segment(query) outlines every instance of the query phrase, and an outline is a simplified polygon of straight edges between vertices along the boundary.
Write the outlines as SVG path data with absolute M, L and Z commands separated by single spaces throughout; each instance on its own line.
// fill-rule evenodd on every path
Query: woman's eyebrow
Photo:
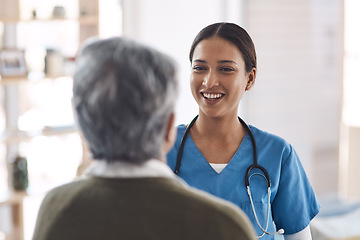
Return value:
M 207 63 L 205 60 L 197 59 L 196 58 L 193 62 Z
M 237 65 L 237 63 L 235 61 L 231 60 L 220 60 L 216 62 L 221 63 L 232 63 Z M 207 63 L 207 61 L 200 59 L 196 59 L 192 62 Z
M 238 64 L 234 61 L 230 60 L 219 60 L 218 63 L 232 63 L 237 65 Z

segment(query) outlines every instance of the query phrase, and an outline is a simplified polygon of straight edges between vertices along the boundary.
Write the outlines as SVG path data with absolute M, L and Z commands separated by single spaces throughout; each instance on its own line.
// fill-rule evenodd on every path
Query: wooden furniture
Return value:
M 11 210 L 12 214 L 12 221 L 13 231 L 9 233 L 5 233 L 5 239 L 10 239 L 23 240 L 24 238 L 24 233 L 23 212 L 23 200 L 27 195 L 28 194 L 24 191 L 17 192 L 13 191 L 8 191 L 10 192 L 0 193 L 0 207 L 7 206 L 9 206 Z
M 74 48 L 78 48 L 83 41 L 88 38 L 99 34 L 99 0 L 78 0 L 78 2 L 73 1 L 74 6 L 78 5 L 77 13 L 68 17 L 65 5 L 65 16 L 58 16 L 49 14 L 48 16 L 41 15 L 36 6 L 32 9 L 27 6 L 22 6 L 28 4 L 39 4 L 35 1 L 9 0 L 0 0 L 0 51 L 3 49 L 17 49 L 18 35 L 19 26 L 22 24 L 36 25 L 51 24 L 56 31 L 68 31 L 64 27 L 59 29 L 58 27 L 69 22 L 78 24 L 78 42 L 74 43 Z M 0 76 L 0 103 L 5 115 L 5 128 L 0 130 L 0 144 L 7 150 L 4 156 L 0 151 L 0 162 L 5 164 L 10 171 L 10 160 L 19 150 L 20 143 L 31 141 L 34 137 L 43 136 L 52 136 L 67 135 L 77 133 L 77 130 L 74 125 L 69 125 L 53 127 L 51 126 L 40 129 L 36 129 L 29 131 L 20 131 L 18 125 L 21 114 L 22 103 L 21 98 L 27 97 L 21 92 L 24 85 L 35 83 L 29 79 L 27 74 L 20 76 Z M 9 190 L 4 193 L 0 192 L 0 207 L 10 208 L 12 217 L 11 224 L 14 231 L 6 233 L 6 240 L 10 239 L 21 240 L 24 238 L 23 205 L 23 199 L 29 195 L 25 192 L 19 192 L 11 191 L 11 178 L 9 174 Z M 48 82 L 49 87 L 50 86 L 64 76 L 60 75 L 42 76 L 34 82 Z M 46 2 L 54 5 L 54 10 L 59 1 L 50 1 Z M 73 56 L 65 56 L 69 59 L 75 59 L 75 52 Z M 58 44 L 69 44 L 60 40 L 59 39 Z M 1 175 L 0 181 L 7 181 Z M 44 33 L 40 36 L 45 38 L 47 33 Z M 41 41 L 35 45 L 42 45 Z M 0 164 L 0 168 L 4 165 Z M 30 33 L 29 38 L 32 37 Z M 41 46 L 45 48 L 48 46 Z

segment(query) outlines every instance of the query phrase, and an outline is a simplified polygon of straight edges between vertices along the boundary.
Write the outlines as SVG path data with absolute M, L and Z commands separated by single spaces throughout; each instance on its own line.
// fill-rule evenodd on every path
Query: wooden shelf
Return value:
M 0 138 L 0 142 L 2 143 L 9 144 L 19 143 L 25 141 L 29 141 L 35 137 L 42 136 L 56 136 L 75 133 L 78 133 L 78 128 L 74 125 L 68 125 L 70 126 L 49 127 L 44 127 L 44 128 L 40 130 L 28 131 L 15 131 L 11 132 L 9 131 L 5 131 Z
M 27 82 L 32 83 L 30 82 L 44 81 L 57 79 L 62 78 L 72 78 L 72 76 L 68 75 L 56 75 L 58 76 L 47 75 L 36 77 L 32 77 L 28 75 L 29 76 L 23 76 L 5 77 L 1 77 L 0 75 L 0 84 L 6 85 L 8 84 L 12 84 L 22 82 Z
M 89 25 L 98 25 L 99 18 L 98 15 L 83 15 L 85 16 L 80 16 L 77 18 L 58 17 L 48 18 L 35 18 L 31 19 L 11 18 L 2 18 L 1 17 L 0 22 L 7 23 L 29 22 L 47 22 L 66 21 L 76 21 L 80 23 L 80 24 Z
M 21 240 L 24 239 L 24 233 L 23 212 L 23 202 L 24 198 L 28 196 L 28 193 L 25 191 L 9 191 L 5 192 L 0 192 L 0 206 L 7 206 L 11 207 L 12 211 L 13 221 L 13 231 L 9 233 L 5 233 L 7 238 L 5 239 L 17 239 Z
M 1 17 L 0 22 L 7 23 L 15 23 L 19 22 L 19 19 L 17 18 L 2 18 Z
M 25 191 L 9 191 L 5 192 L 0 192 L 0 206 L 3 205 L 13 205 L 21 203 L 26 196 L 28 196 L 28 193 Z
M 0 84 L 4 84 L 13 83 L 21 81 L 28 81 L 28 80 L 27 76 L 20 76 L 4 77 L 0 76 Z
M 85 16 L 80 16 L 78 20 L 80 24 L 87 25 L 98 25 L 99 19 L 100 18 L 96 15 L 83 15 Z

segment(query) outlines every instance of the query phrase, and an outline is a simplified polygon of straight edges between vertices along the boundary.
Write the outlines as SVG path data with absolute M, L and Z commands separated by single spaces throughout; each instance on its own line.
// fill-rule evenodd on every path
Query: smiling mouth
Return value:
M 225 94 L 217 93 L 201 93 L 205 99 L 210 100 L 217 100 L 223 97 L 224 95 Z

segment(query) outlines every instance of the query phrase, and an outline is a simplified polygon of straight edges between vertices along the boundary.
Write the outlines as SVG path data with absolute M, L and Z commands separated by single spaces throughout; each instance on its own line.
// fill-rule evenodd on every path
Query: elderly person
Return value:
M 166 155 L 174 143 L 176 132 L 174 125 L 174 107 L 177 94 L 177 84 L 174 63 L 167 57 L 155 50 L 132 41 L 117 37 L 103 40 L 93 40 L 86 43 L 79 53 L 74 77 L 73 96 L 73 103 L 79 126 L 88 144 L 95 161 L 89 168 L 86 177 L 59 187 L 49 192 L 43 201 L 40 209 L 33 240 L 77 240 L 122 239 L 131 240 L 152 239 L 157 240 L 244 239 L 256 239 L 254 231 L 245 214 L 234 205 L 189 187 L 177 177 L 166 164 Z

